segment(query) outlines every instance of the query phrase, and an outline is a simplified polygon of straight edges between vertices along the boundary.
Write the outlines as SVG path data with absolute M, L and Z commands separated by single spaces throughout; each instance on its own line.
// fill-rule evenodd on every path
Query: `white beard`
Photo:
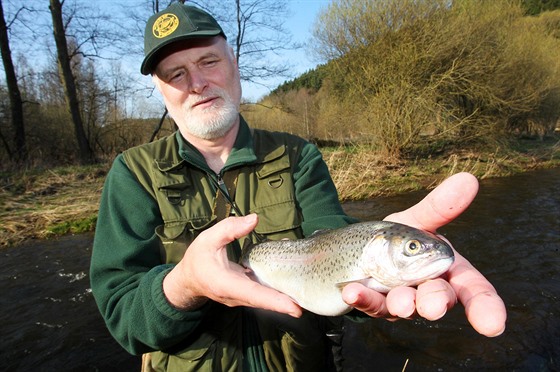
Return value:
M 210 97 L 218 95 L 222 98 L 223 102 L 222 106 L 218 107 L 213 106 L 203 109 L 197 108 L 191 109 L 192 100 L 188 100 L 182 105 L 179 118 L 174 118 L 181 129 L 198 138 L 209 140 L 216 139 L 224 136 L 235 124 L 239 114 L 239 105 L 235 103 L 229 94 L 221 89 L 215 88 L 211 91 L 206 92 L 204 96 L 195 96 L 193 100 L 200 101 Z

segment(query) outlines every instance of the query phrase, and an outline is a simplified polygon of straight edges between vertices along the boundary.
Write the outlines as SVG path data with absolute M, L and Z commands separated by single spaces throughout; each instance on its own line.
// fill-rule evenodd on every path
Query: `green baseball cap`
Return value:
M 147 75 L 151 73 L 157 62 L 157 53 L 163 48 L 175 42 L 192 38 L 209 37 L 220 35 L 226 38 L 225 34 L 216 20 L 208 13 L 198 8 L 175 2 L 166 9 L 155 14 L 150 17 L 145 28 L 144 47 L 145 56 L 141 66 L 141 73 Z

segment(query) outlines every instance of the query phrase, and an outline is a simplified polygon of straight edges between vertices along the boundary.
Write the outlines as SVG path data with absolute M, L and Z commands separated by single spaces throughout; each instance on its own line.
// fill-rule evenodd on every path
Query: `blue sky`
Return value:
M 292 40 L 299 43 L 308 44 L 312 35 L 312 28 L 316 18 L 320 10 L 327 8 L 331 0 L 288 0 L 291 16 L 286 20 L 285 25 L 286 29 L 292 34 Z M 316 66 L 318 63 L 304 46 L 299 50 L 284 53 L 293 66 L 292 75 L 295 77 L 308 70 Z M 243 94 L 245 98 L 254 101 L 266 94 L 287 79 L 279 78 L 270 82 L 269 88 L 260 86 L 255 84 L 243 83 Z
M 27 0 L 29 5 L 41 11 L 31 14 L 26 14 L 28 18 L 32 17 L 41 34 L 32 41 L 37 44 L 29 48 L 30 37 L 17 39 L 18 33 L 11 34 L 14 39 L 11 42 L 13 56 L 24 55 L 29 65 L 39 71 L 45 66 L 52 64 L 53 59 L 47 55 L 54 50 L 52 35 L 50 14 L 47 7 L 41 6 L 45 0 Z M 302 44 L 309 44 L 312 34 L 312 28 L 320 10 L 327 8 L 332 0 L 288 0 L 290 16 L 285 20 L 285 27 L 292 37 L 292 41 Z M 267 81 L 267 87 L 255 84 L 243 83 L 243 95 L 245 99 L 254 102 L 288 79 L 293 78 L 316 66 L 320 61 L 314 60 L 308 49 L 304 45 L 301 49 L 282 53 L 282 58 L 288 61 L 292 66 L 289 78 L 281 77 Z M 151 79 L 139 74 L 139 62 L 141 58 L 141 45 L 138 49 L 139 53 L 120 57 L 116 62 L 121 64 L 122 70 L 126 72 L 138 87 L 153 87 Z M 122 16 L 124 10 L 117 4 L 132 4 L 127 0 L 118 1 L 112 0 L 97 0 L 93 2 L 86 0 L 75 0 L 77 4 L 84 4 L 93 9 L 113 7 L 116 15 Z M 137 106 L 147 109 L 153 105 L 157 111 L 161 105 L 161 101 L 156 93 L 151 90 L 139 90 L 139 100 Z M 12 16 L 21 5 L 20 0 L 12 0 L 3 3 L 5 13 Z M 96 59 L 95 62 L 104 69 L 110 70 L 110 65 L 116 61 L 109 59 Z M 0 79 L 4 79 L 3 66 L 0 66 L 1 75 Z M 136 115 L 151 115 L 148 113 L 140 112 Z M 75 1 L 68 1 L 69 7 Z M 19 31 L 27 30 L 20 27 Z M 82 9 L 87 15 L 87 9 Z

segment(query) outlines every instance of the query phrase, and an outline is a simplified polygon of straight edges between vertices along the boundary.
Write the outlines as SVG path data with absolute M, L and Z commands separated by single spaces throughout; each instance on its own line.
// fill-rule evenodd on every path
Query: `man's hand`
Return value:
M 251 280 L 242 266 L 228 260 L 226 249 L 226 245 L 235 239 L 246 235 L 255 228 L 257 221 L 257 215 L 253 214 L 245 217 L 231 217 L 219 222 L 214 226 L 202 232 L 188 248 L 183 258 L 165 278 L 163 284 L 164 292 L 170 303 L 177 308 L 185 310 L 191 310 L 201 306 L 209 299 L 231 306 L 245 306 L 262 308 L 288 314 L 295 317 L 301 316 L 303 310 L 286 295 Z
M 391 319 L 412 317 L 415 313 L 429 320 L 436 320 L 442 317 L 458 300 L 464 305 L 467 318 L 475 330 L 486 336 L 493 337 L 504 333 L 507 314 L 505 306 L 494 288 L 479 271 L 478 271 L 463 257 L 455 251 L 455 261 L 446 274 L 447 281 L 442 278 L 431 280 L 419 285 L 417 289 L 406 287 L 399 287 L 390 291 L 386 296 L 356 283 L 346 286 L 343 291 L 343 298 L 350 305 L 374 317 L 385 317 Z M 456 218 L 468 207 L 478 192 L 478 183 L 475 177 L 467 173 L 459 173 L 447 179 L 417 204 L 407 210 L 387 216 L 386 220 L 394 221 L 432 232 Z

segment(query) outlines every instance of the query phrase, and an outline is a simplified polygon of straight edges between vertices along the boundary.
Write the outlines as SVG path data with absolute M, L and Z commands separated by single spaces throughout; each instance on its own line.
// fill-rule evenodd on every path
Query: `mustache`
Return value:
M 186 104 L 187 108 L 192 108 L 196 107 L 196 106 L 214 99 L 221 98 L 227 101 L 229 95 L 223 90 L 218 88 L 214 88 L 214 89 L 206 91 L 203 95 L 192 96 L 187 99 Z

